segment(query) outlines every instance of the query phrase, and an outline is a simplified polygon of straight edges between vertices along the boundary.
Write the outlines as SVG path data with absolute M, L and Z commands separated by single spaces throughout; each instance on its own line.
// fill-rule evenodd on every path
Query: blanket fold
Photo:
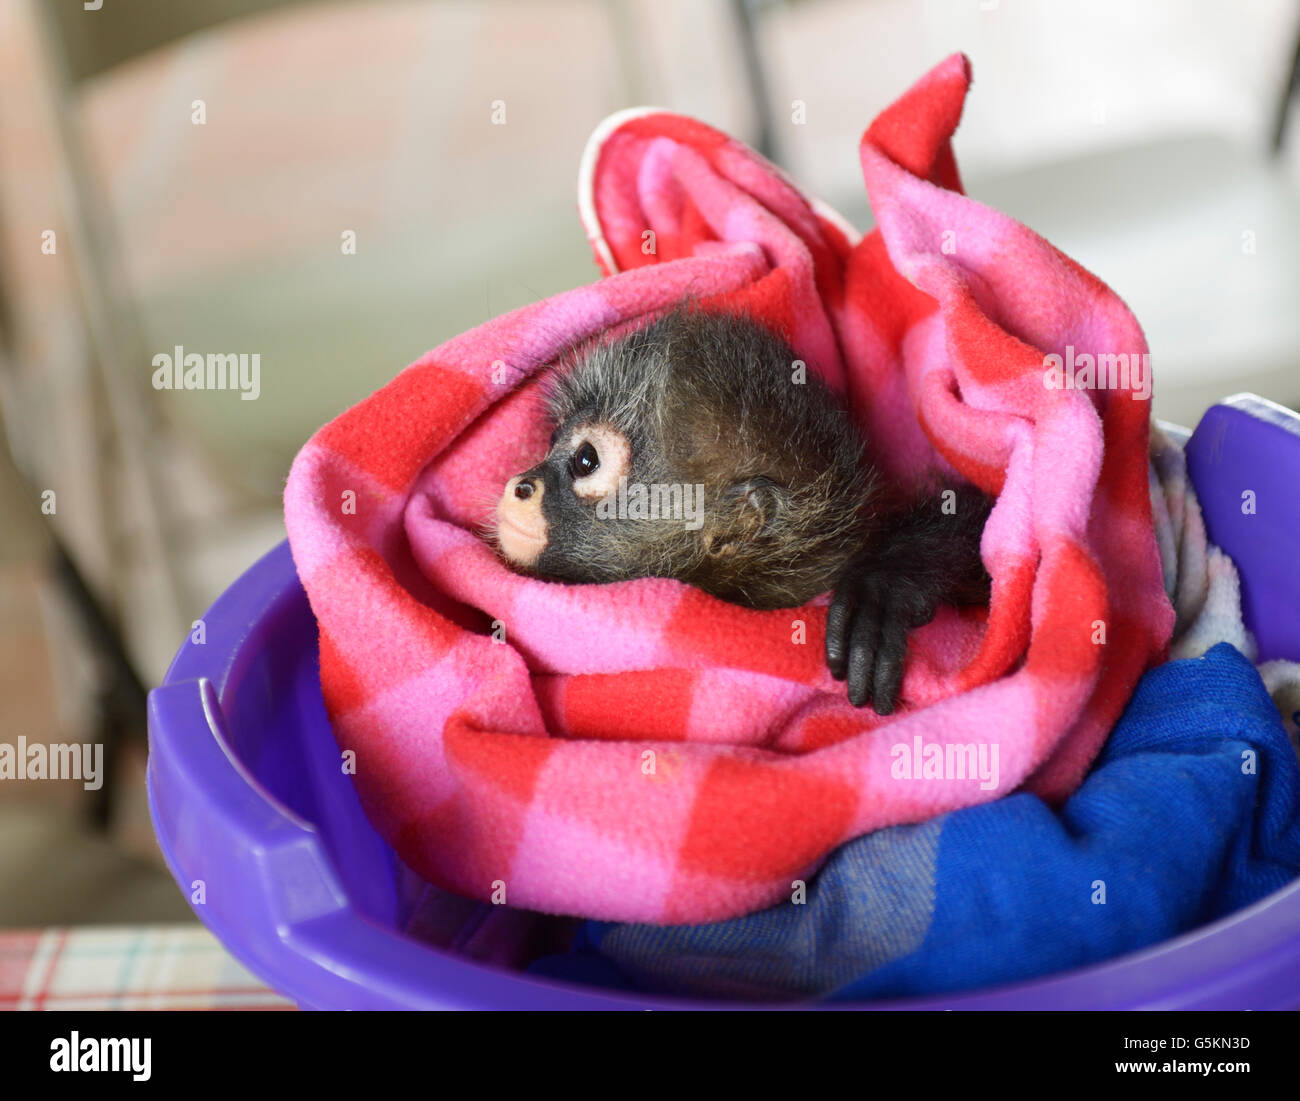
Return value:
M 950 144 L 970 80 L 967 59 L 955 54 L 875 121 L 861 142 L 863 175 L 880 227 L 863 240 L 756 154 L 702 123 L 654 110 L 619 115 L 596 132 L 582 164 L 578 203 L 605 279 L 500 317 L 436 348 L 312 437 L 294 462 L 284 499 L 293 558 L 320 626 L 322 688 L 341 748 L 356 753 L 356 787 L 375 826 L 411 867 L 435 884 L 465 895 L 543 911 L 625 921 L 708 922 L 775 903 L 844 840 L 996 798 L 1021 786 L 1057 802 L 1076 787 L 1145 667 L 1164 653 L 1172 625 L 1147 494 L 1147 403 L 1124 385 L 1106 391 L 1047 387 L 1046 356 L 1146 353 L 1140 328 L 1112 292 L 1027 229 L 963 196 Z M 881 467 L 903 484 L 953 470 L 999 496 L 982 543 L 994 590 L 988 615 L 946 609 L 912 637 L 899 712 L 887 719 L 851 707 L 822 664 L 825 598 L 800 609 L 764 613 L 727 605 L 677 582 L 650 579 L 603 586 L 566 586 L 511 574 L 479 533 L 505 480 L 546 451 L 540 372 L 572 344 L 637 323 L 689 296 L 705 307 L 743 310 L 777 329 L 849 405 Z M 918 752 L 915 772 L 900 769 L 901 749 Z M 995 762 L 974 776 L 961 761 Z

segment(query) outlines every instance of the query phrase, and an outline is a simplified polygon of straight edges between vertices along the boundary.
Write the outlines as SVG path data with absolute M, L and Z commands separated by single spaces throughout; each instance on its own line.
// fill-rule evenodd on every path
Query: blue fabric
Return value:
M 1275 709 L 1253 667 L 1236 649 L 1221 643 L 1201 658 L 1168 663 L 1146 673 L 1089 777 L 1058 813 L 1026 793 L 915 825 L 881 830 L 842 846 L 809 885 L 806 905 L 784 904 L 737 920 L 694 926 L 584 924 L 574 954 L 537 961 L 535 972 L 615 987 L 723 997 L 852 999 L 938 993 L 1020 980 L 1099 961 L 1155 943 L 1248 905 L 1300 875 L 1300 769 Z

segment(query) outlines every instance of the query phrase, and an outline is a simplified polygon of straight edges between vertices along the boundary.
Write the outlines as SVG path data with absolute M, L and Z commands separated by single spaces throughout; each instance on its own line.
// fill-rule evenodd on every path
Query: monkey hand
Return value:
M 848 700 L 856 707 L 870 702 L 878 714 L 889 715 L 895 707 L 902 678 L 908 631 L 931 621 L 941 600 L 963 605 L 988 601 L 991 583 L 980 558 L 982 531 L 992 508 L 992 499 L 971 485 L 919 494 L 902 512 L 885 520 L 877 530 L 873 546 L 853 558 L 840 576 L 827 616 L 826 657 L 832 677 L 847 680 Z
M 909 630 L 931 621 L 943 596 L 942 586 L 929 577 L 919 577 L 900 561 L 864 554 L 852 560 L 837 582 L 827 616 L 825 646 L 828 669 L 836 680 L 847 680 L 848 699 L 856 708 L 870 703 L 879 715 L 888 715 L 894 710 L 900 688 Z

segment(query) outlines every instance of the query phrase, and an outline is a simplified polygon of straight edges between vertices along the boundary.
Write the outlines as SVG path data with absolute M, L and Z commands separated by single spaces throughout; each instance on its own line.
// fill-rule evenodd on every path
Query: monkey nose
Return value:
M 533 480 L 528 479 L 526 480 L 521 480 L 514 486 L 514 496 L 521 500 L 526 500 L 532 497 L 536 488 Z

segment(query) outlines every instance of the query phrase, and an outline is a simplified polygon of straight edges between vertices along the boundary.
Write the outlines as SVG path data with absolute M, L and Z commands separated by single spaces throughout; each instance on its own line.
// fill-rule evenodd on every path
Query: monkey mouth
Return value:
M 547 540 L 545 534 L 534 529 L 526 528 L 498 510 L 497 519 L 497 541 L 504 555 L 510 562 L 520 565 L 532 565 L 545 547 Z

